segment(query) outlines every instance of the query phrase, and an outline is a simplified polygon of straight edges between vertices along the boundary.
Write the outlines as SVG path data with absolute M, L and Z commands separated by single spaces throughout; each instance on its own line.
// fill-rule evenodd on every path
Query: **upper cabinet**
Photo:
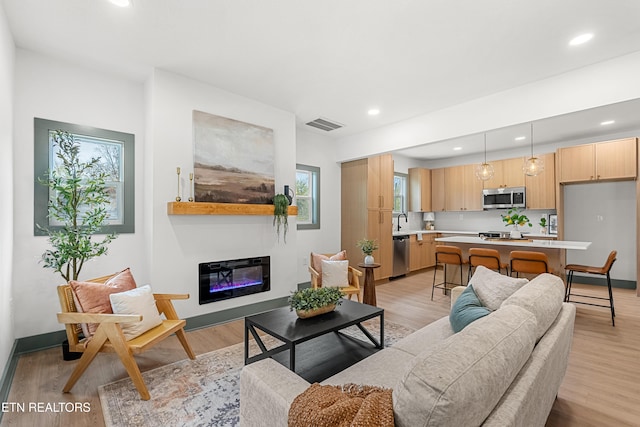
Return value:
M 391 153 L 373 157 L 367 159 L 367 171 L 368 175 L 367 186 L 367 207 L 370 209 L 393 209 L 393 159 Z
M 445 168 L 444 173 L 445 203 L 445 210 L 450 211 L 482 211 L 482 196 L 483 182 L 479 180 L 475 177 L 475 164 L 464 165 Z
M 523 170 L 524 158 L 512 158 L 514 159 L 499 160 L 490 162 L 494 169 L 494 175 L 491 179 L 484 182 L 484 188 L 494 188 L 517 187 L 525 186 L 525 176 Z
M 445 200 L 445 168 L 439 168 L 437 169 L 431 169 L 431 184 L 432 189 L 431 198 L 431 207 L 433 212 L 443 211 L 446 209 Z
M 414 212 L 428 212 L 432 211 L 432 196 L 431 173 L 430 169 L 420 168 L 410 168 L 408 171 L 409 195 L 408 206 L 408 210 Z
M 537 156 L 544 162 L 545 167 L 543 172 L 536 176 L 525 176 L 526 196 L 526 205 L 527 209 L 556 209 L 555 160 L 555 153 L 542 154 Z
M 562 183 L 583 182 L 601 180 L 614 180 L 635 179 L 637 175 L 637 138 L 628 138 L 619 140 L 568 147 L 558 149 L 559 176 L 558 182 Z

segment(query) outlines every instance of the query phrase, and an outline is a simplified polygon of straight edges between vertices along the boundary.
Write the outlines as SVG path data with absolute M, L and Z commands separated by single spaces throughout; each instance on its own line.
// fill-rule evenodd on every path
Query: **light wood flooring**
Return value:
M 549 427 L 570 426 L 640 426 L 640 298 L 635 296 L 635 290 L 613 289 L 616 308 L 616 327 L 611 327 L 609 309 L 578 305 L 573 343 L 567 372 L 547 423 Z M 62 360 L 59 348 L 35 352 L 21 356 L 9 395 L 9 402 L 44 402 L 89 402 L 91 411 L 84 413 L 3 413 L 2 426 L 83 426 L 103 427 L 104 422 L 97 390 L 98 386 L 126 377 L 126 372 L 114 354 L 100 354 L 69 394 L 60 392 L 76 362 Z M 434 301 L 430 301 L 432 270 L 379 285 L 376 289 L 378 306 L 385 308 L 385 319 L 417 329 L 449 313 L 449 297 L 436 290 Z M 243 341 L 243 322 L 238 320 L 224 324 L 187 332 L 190 342 L 197 355 Z M 147 370 L 185 358 L 185 354 L 175 337 L 170 338 L 136 359 L 142 371 Z M 606 289 L 601 287 L 573 285 L 584 293 L 605 295 Z

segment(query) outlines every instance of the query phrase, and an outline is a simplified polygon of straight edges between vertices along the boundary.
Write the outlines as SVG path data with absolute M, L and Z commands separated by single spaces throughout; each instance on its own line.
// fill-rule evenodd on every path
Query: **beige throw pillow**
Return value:
M 330 256 L 322 255 L 324 254 L 311 253 L 311 257 L 312 263 L 311 267 L 319 274 L 318 281 L 318 286 L 322 286 L 322 260 L 347 260 L 346 250 L 342 250 L 344 251 L 339 252 L 334 255 Z
M 322 260 L 322 287 L 349 287 L 348 278 L 348 268 L 349 262 L 345 260 L 339 261 Z
M 123 323 L 120 325 L 126 339 L 130 340 L 161 324 L 162 320 L 158 312 L 155 300 L 149 284 L 141 287 L 124 292 L 109 295 L 112 308 L 114 314 L 138 314 L 143 316 L 142 321 Z
M 474 274 L 469 282 L 483 306 L 493 311 L 497 310 L 505 300 L 522 287 L 529 282 L 524 278 L 515 278 L 500 274 L 483 266 L 478 266 L 475 270 Z

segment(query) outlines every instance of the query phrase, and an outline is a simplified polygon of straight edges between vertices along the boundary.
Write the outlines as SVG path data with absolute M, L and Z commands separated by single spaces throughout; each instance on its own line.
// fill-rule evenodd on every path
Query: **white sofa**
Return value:
M 393 389 L 394 421 L 399 427 L 433 426 L 544 426 L 565 373 L 571 345 L 575 315 L 575 306 L 563 303 L 564 285 L 559 277 L 544 273 L 526 284 L 502 302 L 498 309 L 470 324 L 459 333 L 452 332 L 448 315 L 411 334 L 390 347 L 382 350 L 322 382 L 335 385 L 350 383 L 381 386 Z M 241 374 L 240 391 L 240 424 L 245 427 L 260 426 L 286 426 L 289 407 L 294 398 L 308 387 L 309 383 L 274 360 L 266 359 L 244 367 Z M 456 288 L 452 299 L 459 295 L 462 288 Z

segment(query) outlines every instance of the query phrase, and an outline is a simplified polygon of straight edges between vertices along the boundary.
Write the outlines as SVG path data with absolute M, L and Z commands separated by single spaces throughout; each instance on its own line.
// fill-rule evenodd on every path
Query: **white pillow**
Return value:
M 112 308 L 114 314 L 138 314 L 143 316 L 141 321 L 122 323 L 121 326 L 126 339 L 130 340 L 161 324 L 162 320 L 158 312 L 156 304 L 151 289 L 150 285 L 146 285 L 128 291 L 112 294 L 109 296 Z
M 483 266 L 477 266 L 469 283 L 473 288 L 482 305 L 494 311 L 501 307 L 502 302 L 526 284 L 528 280 L 524 278 L 515 278 L 500 274 Z
M 348 269 L 349 261 L 345 260 L 336 261 L 322 260 L 322 287 L 349 287 L 348 278 Z

